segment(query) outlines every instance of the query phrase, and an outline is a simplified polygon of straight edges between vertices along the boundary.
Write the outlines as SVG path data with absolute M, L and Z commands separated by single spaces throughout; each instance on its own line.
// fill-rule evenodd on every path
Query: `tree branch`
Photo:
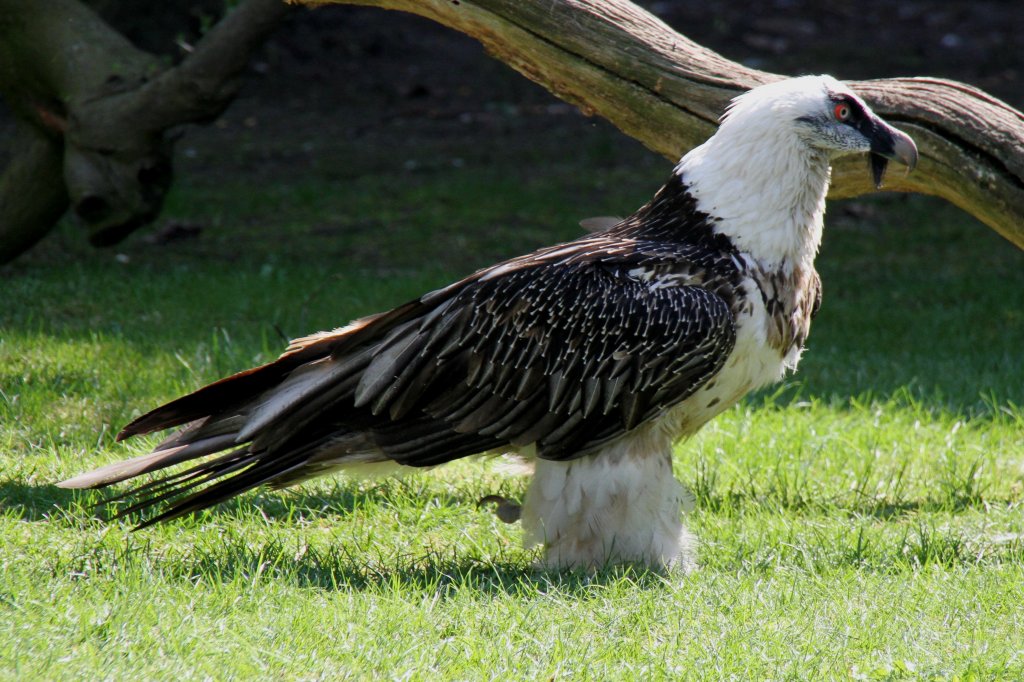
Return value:
M 171 142 L 166 131 L 174 126 L 213 119 L 234 99 L 249 55 L 292 9 L 281 0 L 243 0 L 199 41 L 192 53 L 178 65 L 162 71 L 156 57 L 138 49 L 78 0 L 47 0 L 46 11 L 40 11 L 38 0 L 0 0 L 0 90 L 29 129 L 22 154 L 5 169 L 0 186 L 0 263 L 13 258 L 44 236 L 69 205 L 89 230 L 89 241 L 100 246 L 116 243 L 133 230 L 155 218 L 172 179 Z M 62 167 L 62 173 L 52 173 L 55 159 Z
M 600 115 L 653 150 L 675 160 L 712 134 L 718 117 L 730 99 L 745 90 L 782 76 L 747 68 L 694 43 L 627 0 L 319 0 L 291 0 L 311 5 L 333 3 L 367 5 L 410 12 L 436 21 L 479 40 L 491 54 L 586 113 Z M 878 113 L 915 137 L 921 156 L 917 171 L 907 177 L 889 176 L 885 189 L 937 195 L 964 209 L 1018 246 L 1024 249 L 1024 115 L 1000 100 L 962 83 L 930 78 L 900 78 L 851 83 Z M 831 198 L 851 197 L 874 191 L 864 159 L 843 159 L 834 166 Z
M 141 122 L 141 126 L 155 132 L 186 122 L 203 122 L 217 117 L 236 96 L 241 86 L 241 77 L 251 54 L 276 28 L 292 8 L 282 0 L 245 0 L 211 28 L 195 46 L 193 51 L 177 66 L 162 73 L 137 91 L 126 96 L 123 101 L 112 100 L 105 104 L 113 112 L 123 110 L 122 118 Z
M 0 231 L 0 263 L 6 262 L 33 246 L 47 231 L 39 229 L 39 225 L 52 225 L 67 210 L 68 198 L 61 178 L 63 149 L 59 140 L 41 133 L 25 125 L 24 130 L 18 141 L 20 147 L 14 151 L 0 178 L 0 217 L 3 221 Z

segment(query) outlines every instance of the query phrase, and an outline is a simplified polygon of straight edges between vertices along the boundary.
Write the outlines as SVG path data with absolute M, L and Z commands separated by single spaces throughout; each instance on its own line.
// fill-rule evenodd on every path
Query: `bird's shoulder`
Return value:
M 592 234 L 573 241 L 550 246 L 485 268 L 450 286 L 427 295 L 422 300 L 426 302 L 460 291 L 516 286 L 534 288 L 557 282 L 559 293 L 572 293 L 572 287 L 603 279 L 626 285 L 622 292 L 627 292 L 630 284 L 639 283 L 656 288 L 692 286 L 728 294 L 728 288 L 736 286 L 742 278 L 742 262 L 730 253 L 709 253 L 700 245 L 653 238 L 643 234 L 615 233 Z M 545 293 L 552 294 L 557 291 L 544 288 Z

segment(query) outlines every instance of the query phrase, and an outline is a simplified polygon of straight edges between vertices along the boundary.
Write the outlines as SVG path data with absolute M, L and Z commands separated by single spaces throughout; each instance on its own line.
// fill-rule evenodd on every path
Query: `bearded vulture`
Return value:
M 70 489 L 103 487 L 184 462 L 193 464 L 128 491 L 135 501 L 123 514 L 158 508 L 141 526 L 192 513 L 264 484 L 276 489 L 331 472 L 383 467 L 431 467 L 472 455 L 515 451 L 534 460 L 534 473 L 520 511 L 527 546 L 543 545 L 543 566 L 593 568 L 626 561 L 659 569 L 692 567 L 696 543 L 680 521 L 685 491 L 672 474 L 673 445 L 759 387 L 775 382 L 796 367 L 822 294 L 814 263 L 820 241 L 832 158 L 866 152 L 875 183 L 879 188 L 889 158 L 913 167 L 918 159 L 914 141 L 882 120 L 848 87 L 829 76 L 806 76 L 763 85 L 732 100 L 712 138 L 685 155 L 651 201 L 610 228 L 491 266 L 392 310 L 293 341 L 278 360 L 225 378 L 136 418 L 117 439 L 180 426 L 150 454 L 106 466 L 61 483 Z

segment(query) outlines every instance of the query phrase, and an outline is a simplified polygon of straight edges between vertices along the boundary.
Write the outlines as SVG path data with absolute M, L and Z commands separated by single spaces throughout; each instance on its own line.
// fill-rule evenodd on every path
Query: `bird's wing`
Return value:
M 425 316 L 393 331 L 375 350 L 354 391 L 355 404 L 383 420 L 372 426 L 375 440 L 388 455 L 408 465 L 432 464 L 469 453 L 447 451 L 442 432 L 482 436 L 493 439 L 492 447 L 536 443 L 541 457 L 559 459 L 580 455 L 688 397 L 718 371 L 734 346 L 735 334 L 732 312 L 721 296 L 697 284 L 687 269 L 671 262 L 641 261 L 626 256 L 598 257 L 580 251 L 554 260 L 554 251 L 544 257 L 514 261 L 481 274 Z M 430 438 L 440 438 L 438 449 Z

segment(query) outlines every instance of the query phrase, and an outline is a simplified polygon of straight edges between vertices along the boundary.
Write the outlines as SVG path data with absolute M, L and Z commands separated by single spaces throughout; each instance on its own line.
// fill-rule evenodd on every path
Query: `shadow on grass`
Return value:
M 463 548 L 421 550 L 406 554 L 372 541 L 373 530 L 331 546 L 310 542 L 310 521 L 345 523 L 354 515 L 365 518 L 376 507 L 399 507 L 417 497 L 441 507 L 476 506 L 464 497 L 419 490 L 415 483 L 391 482 L 367 488 L 340 484 L 318 493 L 251 494 L 202 512 L 196 519 L 181 521 L 172 535 L 189 541 L 176 551 L 165 544 L 168 536 L 152 529 L 124 535 L 125 525 L 109 537 L 123 540 L 89 543 L 89 549 L 61 561 L 58 571 L 84 575 L 103 567 L 114 573 L 128 568 L 157 573 L 173 581 L 256 582 L 268 581 L 312 589 L 398 593 L 427 592 L 447 598 L 461 591 L 529 597 L 554 592 L 568 598 L 585 598 L 595 588 L 624 582 L 645 589 L 678 583 L 680 577 L 633 566 L 615 567 L 596 572 L 549 572 L 529 567 L 530 553 L 511 548 L 483 558 Z M 722 555 L 713 543 L 700 554 L 716 572 L 772 572 L 786 566 L 818 574 L 844 568 L 886 573 L 916 570 L 926 565 L 971 566 L 980 563 L 1019 563 L 1024 556 L 1024 545 L 1016 535 L 998 543 L 914 517 L 929 512 L 956 512 L 989 506 L 991 499 L 962 500 L 952 509 L 948 501 L 906 500 L 897 503 L 849 497 L 825 502 L 792 498 L 786 501 L 761 496 L 735 495 L 704 500 L 707 506 L 764 513 L 805 512 L 806 517 L 822 514 L 900 521 L 903 539 L 885 536 L 872 522 L 859 521 L 851 534 L 768 547 L 754 544 L 735 547 Z M 105 524 L 120 525 L 94 504 L 102 499 L 101 493 L 64 490 L 52 485 L 38 486 L 19 481 L 0 482 L 0 514 L 29 521 L 46 521 L 91 533 Z
M 57 517 L 69 517 L 83 514 L 103 518 L 91 509 L 92 501 L 87 499 L 79 492 L 60 488 L 51 484 L 38 485 L 14 480 L 0 481 L 0 514 L 19 518 L 26 521 L 47 521 Z
M 302 519 L 344 519 L 361 510 L 377 507 L 398 506 L 403 500 L 420 499 L 434 507 L 451 508 L 476 506 L 476 500 L 448 493 L 440 494 L 435 490 L 426 491 L 419 483 L 398 479 L 384 481 L 378 485 L 362 487 L 357 484 L 346 485 L 340 482 L 325 492 L 307 492 L 302 490 L 272 491 L 263 490 L 252 493 L 246 493 L 195 514 L 194 519 L 208 515 L 241 518 L 257 515 L 268 521 L 288 523 Z M 26 521 L 49 521 L 55 516 L 84 518 L 111 522 L 117 519 L 117 513 L 135 500 L 130 496 L 122 500 L 118 496 L 128 489 L 90 490 L 64 489 L 52 484 L 35 484 L 12 480 L 0 481 L 0 513 L 15 516 Z M 146 514 L 134 513 L 123 518 L 128 522 L 142 522 Z
M 168 567 L 177 577 L 191 579 L 212 577 L 224 581 L 283 581 L 304 588 L 402 593 L 415 592 L 432 592 L 446 599 L 465 589 L 475 593 L 525 596 L 554 592 L 569 597 L 585 597 L 599 587 L 624 582 L 645 588 L 667 586 L 669 578 L 666 574 L 640 566 L 613 566 L 593 572 L 578 570 L 546 570 L 524 565 L 524 556 L 502 556 L 486 559 L 438 551 L 416 556 L 377 556 L 348 546 L 323 548 L 284 546 L 274 540 L 258 546 L 234 544 L 210 550 L 198 550 L 191 559 Z
M 696 509 L 713 513 L 721 513 L 733 510 L 746 513 L 759 511 L 768 513 L 794 512 L 801 515 L 810 516 L 821 514 L 843 514 L 854 517 L 870 517 L 884 522 L 922 513 L 959 513 L 971 510 L 985 510 L 991 505 L 1010 505 L 1019 501 L 1015 498 L 1003 499 L 979 495 L 948 498 L 929 497 L 924 499 L 893 501 L 867 497 L 854 499 L 847 495 L 844 499 L 780 496 L 772 493 L 750 494 L 739 492 L 700 494 Z
M 247 493 L 197 513 L 192 518 L 223 517 L 241 519 L 257 515 L 267 522 L 294 523 L 304 520 L 344 520 L 354 513 L 381 507 L 398 507 L 412 500 L 443 508 L 477 508 L 478 500 L 470 496 L 426 490 L 419 483 L 398 479 L 367 487 L 339 483 L 324 492 L 307 492 L 301 489 L 280 492 L 266 491 Z M 867 496 L 845 495 L 841 498 L 822 498 L 801 494 L 782 494 L 776 491 L 710 491 L 690 482 L 690 488 L 697 496 L 697 511 L 712 513 L 734 512 L 793 513 L 810 516 L 821 514 L 841 514 L 853 517 L 867 517 L 888 521 L 923 513 L 959 513 L 975 509 L 983 510 L 992 505 L 1008 505 L 1018 501 L 987 496 L 979 493 L 913 499 L 889 500 Z M 0 482 L 0 513 L 15 516 L 26 521 L 48 521 L 57 516 L 73 519 L 108 522 L 116 522 L 118 510 L 125 508 L 133 499 L 110 501 L 117 492 L 68 490 L 49 484 L 38 485 L 10 480 Z M 147 515 L 135 513 L 122 518 L 127 522 L 138 523 L 145 519 Z
M 416 594 L 435 595 L 438 600 L 455 599 L 461 594 L 506 595 L 516 598 L 557 597 L 581 600 L 601 596 L 608 589 L 672 590 L 689 579 L 701 580 L 702 573 L 733 575 L 769 575 L 796 570 L 813 576 L 849 571 L 886 574 L 904 574 L 928 567 L 967 568 L 989 565 L 1017 566 L 1024 558 L 1024 540 L 1019 537 L 979 537 L 922 521 L 906 527 L 901 535 L 890 536 L 868 526 L 841 536 L 811 537 L 800 543 L 747 544 L 725 550 L 711 546 L 702 552 L 699 567 L 693 577 L 674 572 L 666 574 L 638 566 L 616 566 L 594 572 L 541 570 L 530 567 L 531 554 L 517 550 L 501 551 L 487 558 L 451 548 L 407 554 L 360 545 L 359 541 L 313 546 L 302 537 L 255 539 L 241 529 L 219 529 L 213 534 L 201 534 L 188 544 L 171 550 L 165 543 L 135 535 L 81 552 L 59 562 L 54 571 L 84 577 L 98 573 L 117 577 L 127 571 L 155 575 L 172 583 L 241 584 L 257 590 L 260 585 L 289 585 L 303 589 L 366 592 L 403 597 Z
M 154 572 L 172 580 L 230 582 L 281 582 L 312 589 L 395 592 L 424 591 L 440 594 L 443 599 L 463 589 L 487 594 L 534 595 L 553 591 L 570 598 L 584 597 L 596 588 L 622 582 L 653 589 L 669 580 L 665 574 L 642 566 L 612 566 L 595 572 L 542 570 L 527 563 L 535 558 L 528 552 L 515 548 L 486 559 L 459 551 L 439 549 L 411 554 L 385 554 L 354 539 L 343 544 L 318 547 L 307 545 L 303 528 L 310 519 L 336 519 L 341 523 L 362 508 L 392 504 L 395 496 L 408 493 L 404 486 L 391 484 L 365 489 L 337 486 L 326 494 L 287 493 L 247 496 L 204 511 L 194 522 L 182 521 L 181 533 L 194 532 L 193 540 L 179 552 L 167 549 L 158 535 L 149 529 L 123 535 L 123 541 L 97 542 L 85 550 L 59 561 L 56 571 L 85 576 L 100 570 L 118 574 L 127 569 Z M 54 485 L 36 485 L 15 481 L 0 482 L 0 513 L 35 522 L 54 522 L 85 530 L 114 522 L 101 504 L 101 492 L 65 490 Z M 294 523 L 295 533 L 286 528 L 287 539 L 267 538 L 259 527 L 254 534 L 245 533 L 246 524 L 259 523 L 253 516 L 278 524 Z M 435 506 L 476 506 L 474 502 L 455 496 L 434 494 L 424 495 Z M 211 536 L 208 528 L 186 527 L 192 523 L 205 525 L 212 520 L 223 528 Z

